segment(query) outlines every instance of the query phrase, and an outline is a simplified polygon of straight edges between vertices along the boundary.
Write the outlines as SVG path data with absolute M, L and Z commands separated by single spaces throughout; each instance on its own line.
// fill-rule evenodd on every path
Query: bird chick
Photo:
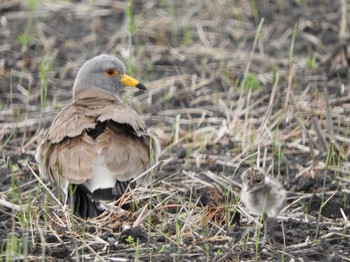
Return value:
M 264 171 L 258 168 L 250 168 L 245 171 L 241 176 L 242 181 L 243 185 L 240 196 L 242 201 L 248 210 L 253 214 L 263 214 L 264 222 L 264 238 L 263 242 L 268 241 L 267 236 L 268 214 L 279 211 L 283 204 L 285 200 L 286 196 L 286 191 L 279 182 L 273 180 L 264 173 Z

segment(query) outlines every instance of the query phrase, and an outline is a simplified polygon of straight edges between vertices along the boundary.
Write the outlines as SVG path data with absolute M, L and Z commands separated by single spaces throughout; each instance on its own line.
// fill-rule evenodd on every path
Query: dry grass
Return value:
M 323 256 L 335 257 L 340 261 L 349 261 L 349 208 L 350 185 L 348 157 L 350 153 L 349 119 L 349 46 L 346 41 L 349 33 L 349 22 L 345 13 L 349 13 L 350 7 L 346 1 L 320 1 L 316 7 L 309 1 L 238 1 L 158 1 L 135 1 L 131 6 L 132 16 L 124 15 L 127 3 L 103 0 L 92 3 L 57 3 L 28 1 L 28 5 L 14 1 L 0 5 L 0 11 L 4 10 L 0 32 L 0 104 L 1 174 L 0 199 L 2 259 L 9 261 L 14 259 L 55 261 L 58 257 L 72 260 L 135 261 L 203 260 L 212 261 L 319 259 Z M 124 101 L 144 115 L 146 122 L 162 143 L 161 164 L 154 169 L 152 185 L 148 188 L 137 188 L 121 201 L 134 203 L 131 212 L 114 205 L 98 219 L 84 221 L 72 216 L 69 209 L 54 198 L 55 192 L 40 179 L 33 157 L 37 145 L 59 108 L 69 102 L 72 82 L 79 67 L 88 57 L 103 52 L 115 54 L 125 61 L 134 76 L 144 81 L 150 91 L 142 93 L 126 90 L 120 95 Z M 277 217 L 275 246 L 261 246 L 252 233 L 260 225 L 259 219 L 248 214 L 238 201 L 241 170 L 257 164 L 282 181 L 290 193 L 288 202 Z M 122 233 L 126 228 L 137 228 L 136 232 Z

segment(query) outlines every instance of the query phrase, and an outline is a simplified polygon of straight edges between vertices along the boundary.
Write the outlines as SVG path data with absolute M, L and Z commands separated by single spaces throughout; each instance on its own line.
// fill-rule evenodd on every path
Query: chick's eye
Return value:
M 117 71 L 115 69 L 111 68 L 107 69 L 105 71 L 106 76 L 111 77 L 115 76 L 117 73 Z

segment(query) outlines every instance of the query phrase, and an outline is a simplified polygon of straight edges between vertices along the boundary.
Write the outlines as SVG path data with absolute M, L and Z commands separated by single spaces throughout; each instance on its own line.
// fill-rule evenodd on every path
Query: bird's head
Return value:
M 265 184 L 265 174 L 263 170 L 256 168 L 249 168 L 241 175 L 242 183 L 243 181 L 243 186 L 246 187 L 246 191 L 248 192 L 253 190 L 253 191 L 258 189 L 264 186 Z
M 74 96 L 78 92 L 85 89 L 90 88 L 100 88 L 108 91 L 114 93 L 118 91 L 120 87 L 127 86 L 135 87 L 142 90 L 146 90 L 146 87 L 137 80 L 131 77 L 126 74 L 126 67 L 120 60 L 115 57 L 106 54 L 102 54 L 91 59 L 86 62 L 81 68 L 78 73 L 74 83 L 73 92 Z

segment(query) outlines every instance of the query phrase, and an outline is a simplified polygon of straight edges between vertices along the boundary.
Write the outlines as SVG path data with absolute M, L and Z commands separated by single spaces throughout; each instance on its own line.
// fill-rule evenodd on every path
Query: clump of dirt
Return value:
M 120 241 L 125 244 L 131 244 L 131 241 L 133 244 L 140 243 L 146 243 L 148 239 L 148 235 L 146 231 L 142 228 L 139 226 L 137 227 L 135 227 L 124 230 L 121 234 L 119 238 Z
M 323 216 L 331 219 L 342 218 L 345 216 L 349 219 L 350 217 L 350 207 L 347 202 L 350 196 L 350 194 L 342 192 L 338 192 L 332 195 L 325 195 L 323 198 L 319 196 L 314 195 L 305 202 L 305 205 L 307 209 L 308 214 L 316 216 L 320 210 L 322 215 Z M 343 212 L 342 214 L 341 209 Z

